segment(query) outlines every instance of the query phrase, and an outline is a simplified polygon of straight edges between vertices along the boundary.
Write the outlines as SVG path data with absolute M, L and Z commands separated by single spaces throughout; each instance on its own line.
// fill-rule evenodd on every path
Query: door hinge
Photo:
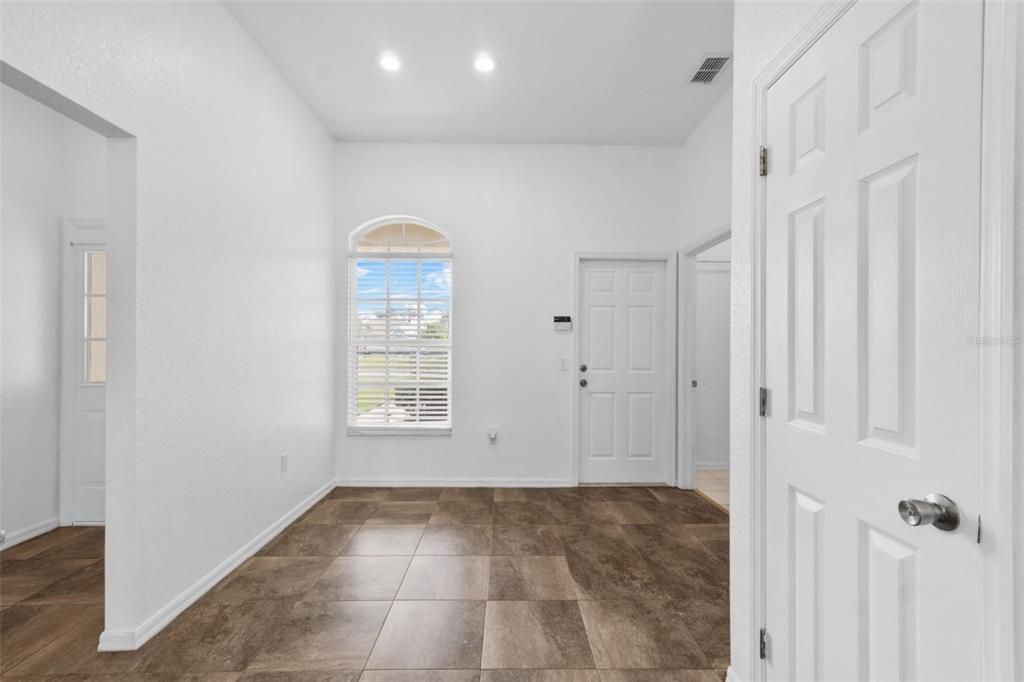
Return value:
M 764 146 L 759 147 L 759 176 L 766 176 L 768 173 L 768 149 Z
M 764 387 L 760 387 L 759 390 L 758 406 L 759 416 L 764 417 L 768 416 L 768 389 Z
M 759 634 L 759 655 L 761 660 L 767 660 L 767 628 L 761 628 Z

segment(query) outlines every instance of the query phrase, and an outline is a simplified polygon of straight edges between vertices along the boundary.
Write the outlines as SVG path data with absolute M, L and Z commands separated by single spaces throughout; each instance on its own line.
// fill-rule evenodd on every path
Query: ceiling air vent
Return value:
M 691 79 L 691 83 L 708 84 L 712 82 L 725 66 L 729 60 L 729 56 L 723 55 L 713 55 L 705 58 Z

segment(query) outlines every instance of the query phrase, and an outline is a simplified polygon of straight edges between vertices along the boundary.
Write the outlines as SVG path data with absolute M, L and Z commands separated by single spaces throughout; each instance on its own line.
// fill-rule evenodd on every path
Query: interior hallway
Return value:
M 4 552 L 0 566 L 2 675 L 6 679 L 73 675 L 62 680 L 207 680 L 522 681 L 606 682 L 628 680 L 710 682 L 723 679 L 729 651 L 727 514 L 697 493 L 669 488 L 586 487 L 565 489 L 337 488 L 137 652 L 100 655 L 94 649 L 103 626 L 102 528 L 62 528 Z

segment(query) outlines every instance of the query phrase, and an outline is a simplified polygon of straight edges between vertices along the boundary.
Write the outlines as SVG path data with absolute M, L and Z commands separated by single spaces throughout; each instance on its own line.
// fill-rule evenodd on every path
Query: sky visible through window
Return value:
M 390 316 L 392 323 L 389 337 L 401 336 L 442 339 L 447 338 L 447 321 L 450 311 L 451 281 L 451 260 L 411 259 L 407 260 L 359 259 L 357 263 L 357 276 L 356 295 L 359 317 L 364 323 L 361 336 L 377 336 L 373 322 Z M 408 325 L 414 318 L 419 321 L 418 325 Z

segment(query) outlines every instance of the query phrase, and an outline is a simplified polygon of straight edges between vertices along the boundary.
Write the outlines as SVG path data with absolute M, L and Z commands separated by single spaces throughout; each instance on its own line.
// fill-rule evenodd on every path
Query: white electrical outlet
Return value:
M 498 437 L 498 433 L 496 428 L 491 428 L 488 433 L 489 440 L 491 444 L 495 444 Z
M 288 471 L 288 462 L 289 454 L 282 454 L 280 457 L 280 471 L 283 473 Z

